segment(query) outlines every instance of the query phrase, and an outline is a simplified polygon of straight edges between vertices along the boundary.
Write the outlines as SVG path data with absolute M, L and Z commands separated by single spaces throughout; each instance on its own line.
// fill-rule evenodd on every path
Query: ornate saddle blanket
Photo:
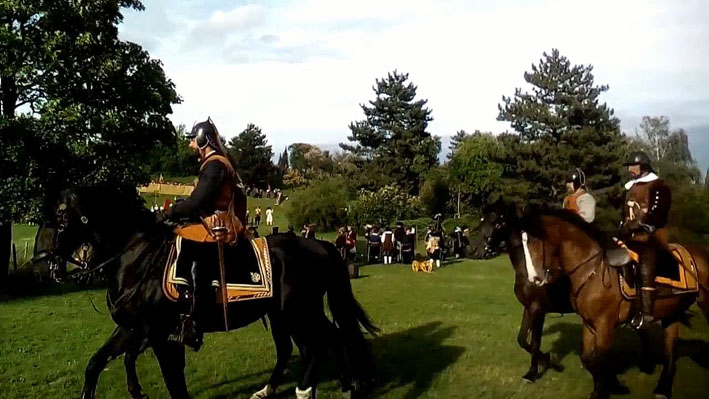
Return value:
M 655 280 L 658 296 L 660 298 L 683 294 L 689 294 L 698 292 L 698 284 L 695 278 L 697 271 L 695 260 L 687 249 L 678 244 L 669 244 L 670 251 L 659 251 L 657 261 L 657 275 Z M 633 261 L 628 265 L 624 266 L 619 274 L 621 292 L 624 297 L 628 299 L 634 299 L 637 295 L 637 287 L 639 283 L 636 278 L 637 274 L 637 264 L 639 257 L 636 253 L 628 249 L 630 256 Z
M 269 250 L 266 238 L 239 238 L 237 246 L 224 245 L 225 270 L 228 302 L 235 302 L 273 297 L 273 276 Z M 218 254 L 216 244 L 206 244 L 190 242 L 177 235 L 164 270 L 162 285 L 164 294 L 172 301 L 179 301 L 184 295 L 185 289 L 192 288 L 191 262 L 181 261 L 180 256 L 184 245 L 192 246 L 189 251 L 195 250 L 194 246 L 198 245 L 197 250 L 207 253 L 212 261 L 200 266 L 210 269 L 214 277 L 212 285 L 220 290 Z M 221 304 L 221 293 L 218 292 L 216 297 Z

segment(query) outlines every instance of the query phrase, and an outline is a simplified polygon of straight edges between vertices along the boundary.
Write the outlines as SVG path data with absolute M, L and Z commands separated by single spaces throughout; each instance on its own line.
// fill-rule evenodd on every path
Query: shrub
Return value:
M 367 223 L 392 224 L 399 220 L 417 217 L 422 214 L 422 208 L 418 198 L 407 194 L 401 189 L 395 185 L 387 185 L 376 191 L 362 191 L 356 200 L 351 206 L 352 210 L 351 216 L 355 223 L 359 225 Z
M 331 231 L 344 224 L 347 220 L 347 191 L 345 187 L 338 179 L 331 178 L 314 182 L 310 186 L 295 190 L 287 203 L 285 207 L 285 214 L 290 222 L 297 226 L 301 225 L 314 223 L 319 231 Z

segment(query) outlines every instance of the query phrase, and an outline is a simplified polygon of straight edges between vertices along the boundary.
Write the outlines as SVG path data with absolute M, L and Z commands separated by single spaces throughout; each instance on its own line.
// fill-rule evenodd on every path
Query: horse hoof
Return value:
M 529 372 L 522 377 L 523 381 L 529 383 L 533 383 L 538 379 L 538 375 L 534 374 L 536 373 Z
M 250 399 L 264 399 L 268 398 L 272 396 L 276 393 L 276 388 L 271 386 L 270 384 L 267 384 L 264 388 L 259 391 L 258 391 L 252 395 Z

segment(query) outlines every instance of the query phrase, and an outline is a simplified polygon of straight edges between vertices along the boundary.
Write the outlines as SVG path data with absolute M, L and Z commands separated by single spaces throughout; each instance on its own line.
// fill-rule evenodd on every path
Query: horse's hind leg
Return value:
M 676 322 L 665 328 L 664 337 L 664 359 L 662 372 L 657 386 L 654 391 L 655 398 L 662 399 L 667 399 L 671 398 L 673 381 L 676 370 L 677 348 L 677 342 L 679 335 L 679 330 L 680 324 Z
M 141 342 L 142 337 L 135 333 L 117 326 L 109 338 L 104 344 L 91 358 L 87 366 L 85 373 L 85 379 L 81 394 L 81 399 L 91 399 L 95 398 L 95 393 L 100 373 L 101 373 L 109 361 L 119 356 L 134 347 Z
M 272 335 L 276 348 L 276 364 L 267 384 L 264 388 L 252 395 L 250 399 L 258 399 L 267 398 L 275 394 L 278 386 L 280 385 L 285 371 L 292 354 L 293 347 L 290 335 L 284 322 L 282 315 L 275 315 L 271 314 L 269 317 Z
M 296 399 L 315 399 L 317 386 L 319 378 L 318 371 L 319 363 L 325 353 L 329 343 L 326 332 L 330 329 L 329 322 L 325 315 L 315 315 L 299 322 L 293 332 L 293 338 L 298 346 L 303 366 L 303 374 L 296 389 Z

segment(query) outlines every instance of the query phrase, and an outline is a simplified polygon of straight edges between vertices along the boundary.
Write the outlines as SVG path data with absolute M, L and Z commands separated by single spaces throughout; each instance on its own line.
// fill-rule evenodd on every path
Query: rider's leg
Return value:
M 655 294 L 656 290 L 655 285 L 657 254 L 657 249 L 653 242 L 649 242 L 642 250 L 641 255 L 640 275 L 641 279 L 642 326 L 647 326 L 653 319 Z

